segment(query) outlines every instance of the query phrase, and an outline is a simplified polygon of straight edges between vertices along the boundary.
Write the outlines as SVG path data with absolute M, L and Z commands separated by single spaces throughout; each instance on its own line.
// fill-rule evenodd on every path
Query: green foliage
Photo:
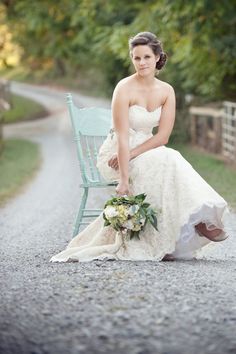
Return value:
M 122 233 L 126 233 L 130 235 L 130 240 L 134 237 L 140 239 L 139 232 L 143 230 L 148 222 L 157 230 L 157 216 L 156 218 L 157 211 L 152 208 L 149 203 L 145 202 L 144 201 L 147 196 L 143 193 L 138 195 L 128 196 L 117 196 L 113 197 L 106 202 L 104 208 L 103 214 L 104 222 L 104 226 L 110 226 L 116 230 Z
M 203 95 L 207 95 L 213 98 L 223 96 L 231 95 L 235 89 L 236 57 L 235 35 L 232 31 L 236 24 L 235 5 L 234 1 L 216 2 L 200 0 L 194 2 L 188 2 L 178 1 L 172 2 L 171 7 L 169 12 L 170 16 L 168 20 L 170 32 L 175 31 L 177 35 L 174 41 L 170 41 L 172 49 L 172 64 L 180 69 L 178 73 L 183 82 L 182 86 L 185 91 Z M 227 78 L 228 74 L 231 78 L 231 83 L 228 79 L 228 86 L 222 88 L 223 81 Z
M 41 157 L 40 150 L 38 144 L 29 141 L 17 139 L 10 139 L 4 141 L 4 148 L 2 153 L 0 157 L 0 206 L 7 200 L 21 190 L 22 187 L 33 177 L 35 172 L 39 168 L 41 161 Z
M 134 1 L 114 0 L 109 1 L 101 0 L 60 0 L 56 2 L 51 0 L 43 0 L 36 4 L 27 0 L 5 2 L 8 16 L 8 21 L 17 42 L 25 50 L 22 60 L 34 70 L 44 67 L 60 76 L 79 70 L 84 70 L 92 66 L 103 72 L 107 80 L 107 89 L 113 88 L 118 80 L 132 72 L 128 50 L 128 38 L 138 32 L 145 30 L 156 33 L 162 41 L 169 58 L 167 65 L 161 72 L 160 78 L 168 81 L 175 87 L 177 98 L 181 100 L 185 93 L 190 93 L 209 97 L 210 99 L 235 98 L 236 48 L 235 40 L 236 14 L 235 2 L 231 0 L 221 2 L 205 0 L 189 1 L 178 0 L 174 1 L 166 0 L 147 1 L 141 0 Z
M 151 204 L 145 203 L 144 202 L 144 201 L 146 197 L 145 193 L 134 196 L 126 196 L 128 197 L 120 196 L 115 196 L 108 200 L 105 204 L 104 208 L 106 208 L 106 206 L 121 205 L 142 205 L 145 207 L 149 206 Z

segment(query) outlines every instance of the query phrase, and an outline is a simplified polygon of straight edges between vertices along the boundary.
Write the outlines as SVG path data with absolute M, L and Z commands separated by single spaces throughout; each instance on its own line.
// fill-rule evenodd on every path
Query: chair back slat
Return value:
M 92 179 L 95 180 L 95 168 L 94 159 L 95 157 L 93 153 L 93 146 L 91 146 L 91 142 L 89 138 L 90 138 L 89 136 L 85 136 L 86 154 L 88 162 L 88 166 L 90 173 Z
M 99 146 L 101 145 L 101 138 L 100 140 L 98 136 L 97 140 L 96 137 L 93 137 L 93 151 L 95 159 L 97 162 L 98 150 L 99 150 L 98 147 Z M 97 176 L 95 177 L 100 178 L 100 176 L 96 167 L 95 172 L 96 174 L 97 172 Z M 98 145 L 99 143 L 100 141 L 100 145 Z
M 67 101 L 74 134 L 77 147 L 77 151 L 82 177 L 84 183 L 103 183 L 105 182 L 101 176 L 96 166 L 97 158 L 99 149 L 109 132 L 111 127 L 111 110 L 102 108 L 78 108 L 73 102 L 71 94 L 67 94 Z

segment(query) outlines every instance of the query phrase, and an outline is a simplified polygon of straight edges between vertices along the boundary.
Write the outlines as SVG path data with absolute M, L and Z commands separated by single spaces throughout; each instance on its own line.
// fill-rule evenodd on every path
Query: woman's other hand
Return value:
M 116 189 L 116 193 L 121 196 L 124 195 L 129 195 L 130 191 L 129 190 L 129 183 L 124 182 L 120 181 L 117 186 Z
M 109 159 L 108 164 L 108 166 L 115 169 L 116 170 L 118 170 L 119 169 L 118 156 L 116 153 Z
M 120 169 L 119 168 L 118 155 L 116 152 L 115 154 L 113 154 L 111 158 L 108 161 L 108 166 L 115 169 L 116 170 Z M 130 151 L 130 155 L 129 159 L 131 160 L 133 159 L 132 150 Z

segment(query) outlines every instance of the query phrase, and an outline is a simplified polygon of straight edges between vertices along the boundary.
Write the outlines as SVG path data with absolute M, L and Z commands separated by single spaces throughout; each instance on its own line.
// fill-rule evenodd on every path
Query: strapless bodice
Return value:
M 162 106 L 159 107 L 153 111 L 149 111 L 145 108 L 139 105 L 131 105 L 129 108 L 129 122 L 130 128 L 137 132 L 152 133 L 153 128 L 159 125 L 160 118 L 161 116 L 161 112 Z
M 141 106 L 137 105 L 131 105 L 129 108 L 129 145 L 130 149 L 132 149 L 139 145 L 140 145 L 153 136 L 152 132 L 154 127 L 158 126 L 160 121 L 162 105 L 153 111 L 149 111 L 145 108 Z M 113 127 L 110 132 L 101 147 L 98 154 L 97 165 L 103 177 L 108 180 L 119 180 L 119 175 L 118 171 L 109 167 L 107 163 L 113 154 L 117 153 L 118 146 L 117 136 L 114 129 Z

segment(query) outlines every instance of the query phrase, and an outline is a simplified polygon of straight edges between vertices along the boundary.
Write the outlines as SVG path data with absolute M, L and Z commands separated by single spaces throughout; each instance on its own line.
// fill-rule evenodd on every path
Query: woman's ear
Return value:
M 160 56 L 157 56 L 156 58 L 156 62 L 158 62 L 160 58 Z

